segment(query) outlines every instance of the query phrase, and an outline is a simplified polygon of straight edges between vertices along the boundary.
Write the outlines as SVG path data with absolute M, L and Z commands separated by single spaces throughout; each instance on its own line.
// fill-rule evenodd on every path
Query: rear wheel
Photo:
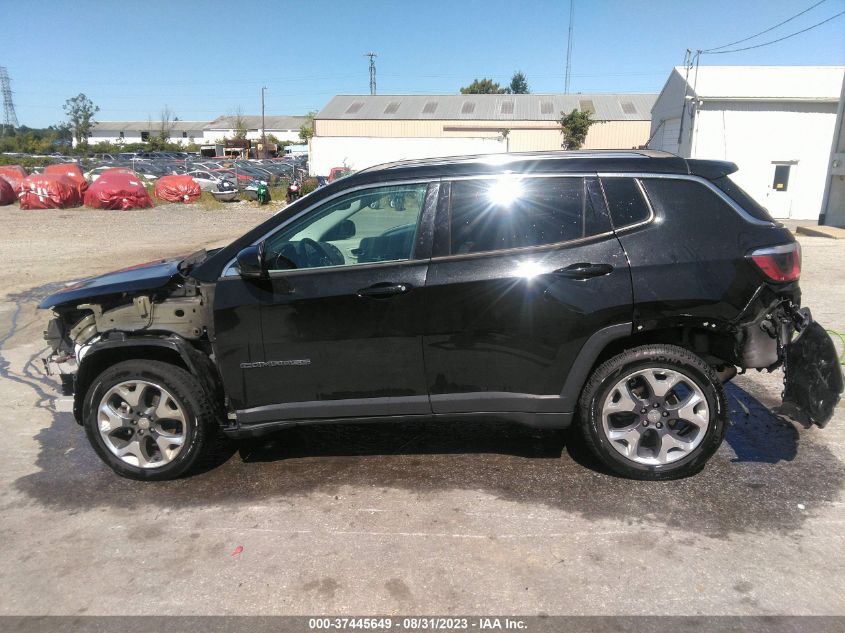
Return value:
M 593 453 L 614 473 L 630 478 L 656 480 L 684 477 L 700 471 L 722 442 L 726 430 L 727 412 L 725 397 L 720 381 L 712 368 L 696 355 L 680 347 L 669 345 L 648 345 L 629 350 L 610 359 L 595 370 L 582 393 L 579 413 L 581 430 Z
M 202 455 L 215 421 L 213 410 L 201 386 L 193 376 L 180 367 L 159 361 L 133 361 L 118 363 L 102 372 L 93 382 L 86 397 L 84 424 L 88 439 L 100 457 L 120 476 L 142 480 L 160 480 L 176 478 L 190 470 Z

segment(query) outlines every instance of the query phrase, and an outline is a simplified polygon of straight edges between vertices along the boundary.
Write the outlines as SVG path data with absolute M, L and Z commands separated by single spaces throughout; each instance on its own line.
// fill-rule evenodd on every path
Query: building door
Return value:
M 765 204 L 772 217 L 779 219 L 786 219 L 791 217 L 792 207 L 792 190 L 790 180 L 794 175 L 793 172 L 796 165 L 796 161 L 784 161 L 782 162 L 773 162 L 772 165 L 771 175 L 772 179 L 767 192 L 767 199 Z

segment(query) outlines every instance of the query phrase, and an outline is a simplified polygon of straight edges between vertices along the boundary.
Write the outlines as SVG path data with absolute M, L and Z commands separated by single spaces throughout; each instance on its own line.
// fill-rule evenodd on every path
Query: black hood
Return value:
M 175 278 L 181 276 L 179 266 L 183 258 L 172 259 L 158 260 L 126 268 L 81 281 L 47 297 L 40 302 L 39 308 L 46 309 L 65 304 L 83 303 L 102 296 L 159 289 Z

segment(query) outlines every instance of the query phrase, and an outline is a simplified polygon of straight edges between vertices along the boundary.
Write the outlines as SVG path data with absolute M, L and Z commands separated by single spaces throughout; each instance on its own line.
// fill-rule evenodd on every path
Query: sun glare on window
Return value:
M 491 204 L 504 207 L 509 207 L 522 196 L 524 191 L 523 184 L 519 179 L 511 178 L 498 178 L 490 187 L 487 192 L 487 197 Z

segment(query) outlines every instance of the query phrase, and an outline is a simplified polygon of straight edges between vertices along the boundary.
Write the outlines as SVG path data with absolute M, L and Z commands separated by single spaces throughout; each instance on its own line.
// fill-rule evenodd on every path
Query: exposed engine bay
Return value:
M 52 349 L 52 353 L 42 359 L 48 375 L 74 375 L 88 350 L 112 331 L 133 335 L 175 335 L 191 342 L 208 341 L 213 328 L 211 305 L 212 286 L 203 286 L 189 278 L 181 279 L 154 291 L 135 295 L 125 294 L 104 297 L 102 302 L 90 302 L 53 307 L 55 317 L 48 322 L 44 337 Z

